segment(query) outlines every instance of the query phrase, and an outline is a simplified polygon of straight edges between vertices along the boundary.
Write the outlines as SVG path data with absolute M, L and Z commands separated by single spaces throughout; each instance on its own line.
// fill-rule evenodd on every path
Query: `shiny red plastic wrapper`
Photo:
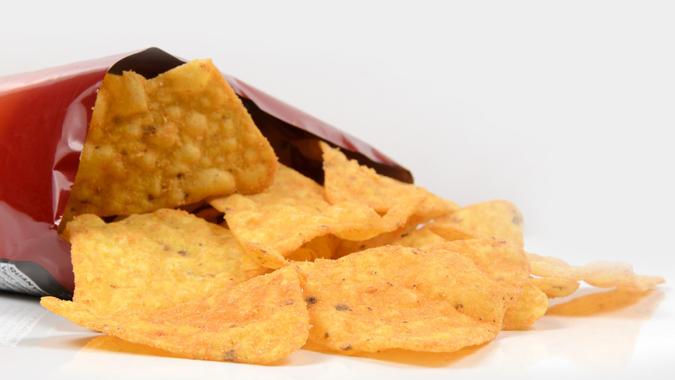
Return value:
M 151 78 L 183 63 L 183 61 L 157 48 L 151 48 L 131 55 L 109 57 L 36 72 L 0 78 L 0 290 L 37 295 L 49 294 L 64 298 L 69 297 L 73 289 L 73 278 L 69 244 L 58 236 L 57 229 L 73 183 L 98 87 L 106 72 L 117 73 L 132 70 L 146 77 Z M 260 130 L 269 140 L 281 162 L 321 182 L 322 178 L 321 158 L 316 142 L 319 138 L 343 149 L 347 155 L 385 175 L 407 182 L 413 182 L 410 172 L 367 144 L 311 116 L 272 97 L 234 77 L 225 76 L 242 100 Z

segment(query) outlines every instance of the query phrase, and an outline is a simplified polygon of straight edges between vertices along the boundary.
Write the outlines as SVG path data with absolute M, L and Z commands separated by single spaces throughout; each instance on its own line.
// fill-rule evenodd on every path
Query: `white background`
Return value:
M 663 275 L 675 280 L 673 238 L 675 207 L 673 130 L 675 123 L 675 3 L 671 1 L 547 1 L 385 2 L 255 2 L 204 2 L 194 0 L 181 2 L 55 2 L 12 1 L 0 12 L 0 76 L 155 46 L 185 58 L 211 57 L 221 69 L 371 143 L 412 170 L 418 183 L 463 205 L 500 197 L 516 202 L 525 216 L 528 249 L 578 262 L 616 259 L 633 263 L 638 271 Z M 631 368 L 673 368 L 675 346 L 672 319 L 675 308 L 667 286 L 665 296 L 629 356 Z M 470 369 L 509 367 L 509 355 L 520 356 L 519 346 L 537 338 L 521 338 L 495 362 L 495 354 L 482 354 L 482 361 L 472 358 Z M 578 368 L 574 361 L 520 361 L 517 367 L 562 369 Z M 579 331 L 572 326 L 560 336 L 591 331 L 583 320 Z M 454 365 L 450 369 L 420 370 L 420 374 L 447 375 Z M 307 374 L 326 372 L 320 364 L 306 367 Z M 393 375 L 385 364 L 378 367 L 382 374 Z M 362 365 L 360 361 L 344 360 L 343 365 Z M 19 358 L 36 354 L 28 348 Z M 58 321 L 49 315 L 39 323 Z

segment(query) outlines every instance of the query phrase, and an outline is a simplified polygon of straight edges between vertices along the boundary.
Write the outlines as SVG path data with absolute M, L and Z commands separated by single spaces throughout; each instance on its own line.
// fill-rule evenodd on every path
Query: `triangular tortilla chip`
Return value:
M 378 174 L 372 169 L 361 165 L 356 161 L 348 159 L 342 152 L 322 142 L 321 147 L 323 152 L 324 184 L 326 197 L 329 202 L 334 203 L 347 201 L 365 204 L 382 214 L 399 205 L 411 204 L 415 206 L 411 217 L 415 217 L 418 223 L 434 218 L 442 216 L 454 210 L 457 206 L 453 203 L 442 199 L 422 188 L 409 184 Z
M 337 260 L 319 260 L 298 266 L 305 277 L 304 286 L 312 326 L 310 342 L 342 353 L 357 352 L 375 352 L 388 349 L 401 349 L 432 352 L 450 352 L 489 341 L 494 338 L 500 329 L 505 309 L 504 294 L 498 284 L 487 276 L 469 260 L 451 251 L 440 249 L 430 251 L 398 246 L 385 246 L 355 253 Z
M 168 351 L 188 358 L 255 363 L 273 363 L 286 357 L 305 344 L 309 332 L 308 314 L 297 272 L 289 267 L 272 273 L 254 278 L 229 289 L 215 292 L 209 296 L 196 298 L 159 309 L 138 311 L 132 308 L 110 313 L 104 313 L 79 302 L 62 301 L 53 297 L 44 297 L 41 302 L 44 307 L 82 326 L 133 342 Z
M 257 128 L 241 101 L 210 60 L 198 60 L 182 65 L 149 80 L 129 70 L 121 75 L 107 74 L 99 91 L 93 113 L 79 168 L 66 210 L 66 221 L 75 215 L 90 213 L 103 216 L 148 212 L 165 207 L 169 208 L 199 201 L 211 196 L 231 194 L 235 192 L 252 193 L 261 191 L 271 183 L 277 163 L 275 154 L 270 145 Z
M 128 309 L 152 309 L 191 299 L 206 294 L 215 289 L 229 287 L 265 272 L 255 259 L 245 252 L 228 230 L 180 210 L 162 209 L 150 214 L 133 215 L 121 221 L 106 224 L 96 216 L 88 214 L 77 217 L 68 225 L 67 233 L 72 245 L 72 259 L 75 282 L 74 300 L 99 312 L 111 312 Z

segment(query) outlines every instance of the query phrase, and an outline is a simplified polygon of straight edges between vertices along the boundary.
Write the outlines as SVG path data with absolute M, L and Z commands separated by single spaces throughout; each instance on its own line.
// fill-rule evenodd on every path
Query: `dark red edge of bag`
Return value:
M 157 48 L 150 48 L 133 54 L 108 57 L 35 72 L 0 78 L 0 290 L 35 295 L 52 295 L 62 298 L 70 298 L 74 286 L 69 244 L 58 236 L 57 231 L 79 163 L 79 159 L 98 88 L 106 72 L 118 74 L 130 69 L 150 79 L 185 62 Z M 413 180 L 410 172 L 368 144 L 291 106 L 286 104 L 234 77 L 224 75 L 238 94 L 260 130 L 269 140 L 281 162 L 322 183 L 323 173 L 317 141 L 322 140 L 341 148 L 347 156 L 375 169 L 379 173 L 411 184 Z

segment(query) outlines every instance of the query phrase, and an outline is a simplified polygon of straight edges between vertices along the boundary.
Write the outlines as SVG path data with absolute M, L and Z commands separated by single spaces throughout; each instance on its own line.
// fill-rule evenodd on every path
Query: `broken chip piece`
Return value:
M 325 143 L 321 143 L 321 148 L 323 153 L 324 183 L 326 198 L 329 202 L 334 203 L 346 201 L 358 202 L 369 206 L 379 213 L 384 214 L 399 204 L 416 204 L 414 215 L 420 223 L 424 221 L 445 215 L 455 209 L 456 205 L 437 196 L 420 187 L 402 182 L 379 174 L 369 167 L 363 166 L 354 160 L 350 160 L 341 152 Z

